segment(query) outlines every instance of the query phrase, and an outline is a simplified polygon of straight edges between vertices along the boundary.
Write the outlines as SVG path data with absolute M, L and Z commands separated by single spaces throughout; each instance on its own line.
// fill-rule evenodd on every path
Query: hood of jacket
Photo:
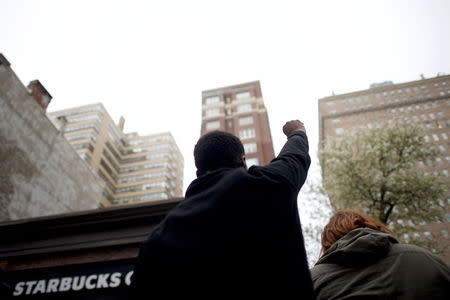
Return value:
M 247 173 L 246 169 L 242 167 L 234 168 L 230 168 L 224 167 L 226 168 L 220 168 L 213 171 L 209 171 L 193 180 L 186 190 L 185 197 L 191 197 L 198 194 L 206 192 L 210 188 L 215 187 L 216 184 L 226 176 L 234 176 L 231 174 L 235 174 L 239 172 Z
M 321 257 L 316 264 L 336 264 L 345 266 L 368 265 L 386 256 L 391 248 L 391 245 L 398 242 L 394 237 L 388 234 L 367 228 L 358 228 L 351 231 L 333 244 Z

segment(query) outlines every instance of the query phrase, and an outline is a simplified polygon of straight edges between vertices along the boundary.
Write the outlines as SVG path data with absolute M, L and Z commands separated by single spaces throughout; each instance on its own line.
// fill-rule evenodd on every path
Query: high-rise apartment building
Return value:
M 265 165 L 271 161 L 274 157 L 274 152 L 266 107 L 265 108 L 259 81 L 246 83 L 204 91 L 202 93 L 202 118 L 201 135 L 214 130 L 219 130 L 231 133 L 239 137 L 243 143 L 246 155 L 247 165 Z
M 398 84 L 387 81 L 379 84 L 373 84 L 370 89 L 339 95 L 335 95 L 319 99 L 319 119 L 320 141 L 347 132 L 366 127 L 378 127 L 394 118 L 399 118 L 405 121 L 419 124 L 423 127 L 425 134 L 425 139 L 436 142 L 441 153 L 434 167 L 419 162 L 426 172 L 440 172 L 444 178 L 448 178 L 450 169 L 450 75 L 442 75 L 432 78 Z M 447 249 L 443 256 L 446 260 L 450 262 L 450 252 L 449 229 L 450 213 L 448 209 L 450 205 L 450 193 L 446 194 L 446 199 L 441 199 L 444 210 L 442 218 L 435 223 L 417 227 L 422 238 L 435 239 Z
M 141 136 L 136 133 L 123 133 L 124 120 L 122 117 L 117 126 L 114 122 L 101 103 L 89 105 L 48 113 L 51 120 L 79 154 L 104 181 L 106 185 L 103 192 L 102 205 L 106 207 L 113 205 L 161 200 L 182 196 L 183 172 L 184 161 L 181 153 L 177 146 L 173 137 L 169 132 L 151 135 Z

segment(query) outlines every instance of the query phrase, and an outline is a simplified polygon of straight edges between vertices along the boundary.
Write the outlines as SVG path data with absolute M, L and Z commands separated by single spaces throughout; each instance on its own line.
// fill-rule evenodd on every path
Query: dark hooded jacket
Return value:
M 450 275 L 449 266 L 437 256 L 422 248 L 413 245 L 401 244 L 391 235 L 367 228 L 359 228 L 353 230 L 333 244 L 322 256 L 311 271 L 315 292 L 318 299 L 450 299 Z
M 132 287 L 136 293 L 161 292 L 170 296 L 182 295 L 186 297 L 203 298 L 231 297 L 236 299 L 246 295 L 253 297 L 274 293 L 279 294 L 293 293 L 296 299 L 313 299 L 312 283 L 307 263 L 297 204 L 298 193 L 305 180 L 310 163 L 307 138 L 304 132 L 296 131 L 290 135 L 279 155 L 267 167 L 253 166 L 248 171 L 243 168 L 222 168 L 199 177 L 191 183 L 186 192 L 185 199 L 170 212 L 142 246 L 135 268 Z

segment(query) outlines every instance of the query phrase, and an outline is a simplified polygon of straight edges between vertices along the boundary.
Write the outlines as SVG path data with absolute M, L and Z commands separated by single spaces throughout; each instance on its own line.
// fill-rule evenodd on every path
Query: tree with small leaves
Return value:
M 448 204 L 440 200 L 444 195 L 449 183 L 443 179 L 439 172 L 428 171 L 420 166 L 432 166 L 439 155 L 435 145 L 425 141 L 423 130 L 419 125 L 408 124 L 395 120 L 380 128 L 364 129 L 327 139 L 320 145 L 319 154 L 322 170 L 322 185 L 328 194 L 333 210 L 348 209 L 359 209 L 377 218 L 392 228 L 398 238 L 404 242 L 408 242 L 436 249 L 436 243 L 418 238 L 416 233 L 406 239 L 406 234 L 417 232 L 419 225 L 436 221 L 442 215 L 443 211 L 448 211 Z

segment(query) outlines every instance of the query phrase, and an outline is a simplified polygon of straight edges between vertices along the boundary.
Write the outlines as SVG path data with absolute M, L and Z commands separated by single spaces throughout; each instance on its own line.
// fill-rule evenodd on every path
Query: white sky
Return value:
M 11 63 L 13 69 L 26 86 L 30 80 L 39 79 L 53 97 L 49 111 L 98 102 L 102 102 L 115 121 L 122 115 L 125 119 L 125 132 L 137 131 L 141 135 L 169 131 L 173 134 L 185 160 L 184 189 L 195 177 L 192 150 L 200 134 L 201 114 L 201 91 L 260 79 L 264 100 L 268 111 L 275 151 L 279 152 L 285 140 L 281 128 L 285 121 L 298 118 L 306 123 L 311 145 L 311 155 L 315 164 L 318 138 L 317 100 L 322 97 L 369 88 L 370 83 L 391 80 L 395 83 L 418 80 L 423 73 L 427 77 L 434 77 L 439 72 L 448 74 L 450 69 L 450 0 L 336 1 L 230 1 L 129 1 L 42 1 L 0 0 L 0 50 Z

